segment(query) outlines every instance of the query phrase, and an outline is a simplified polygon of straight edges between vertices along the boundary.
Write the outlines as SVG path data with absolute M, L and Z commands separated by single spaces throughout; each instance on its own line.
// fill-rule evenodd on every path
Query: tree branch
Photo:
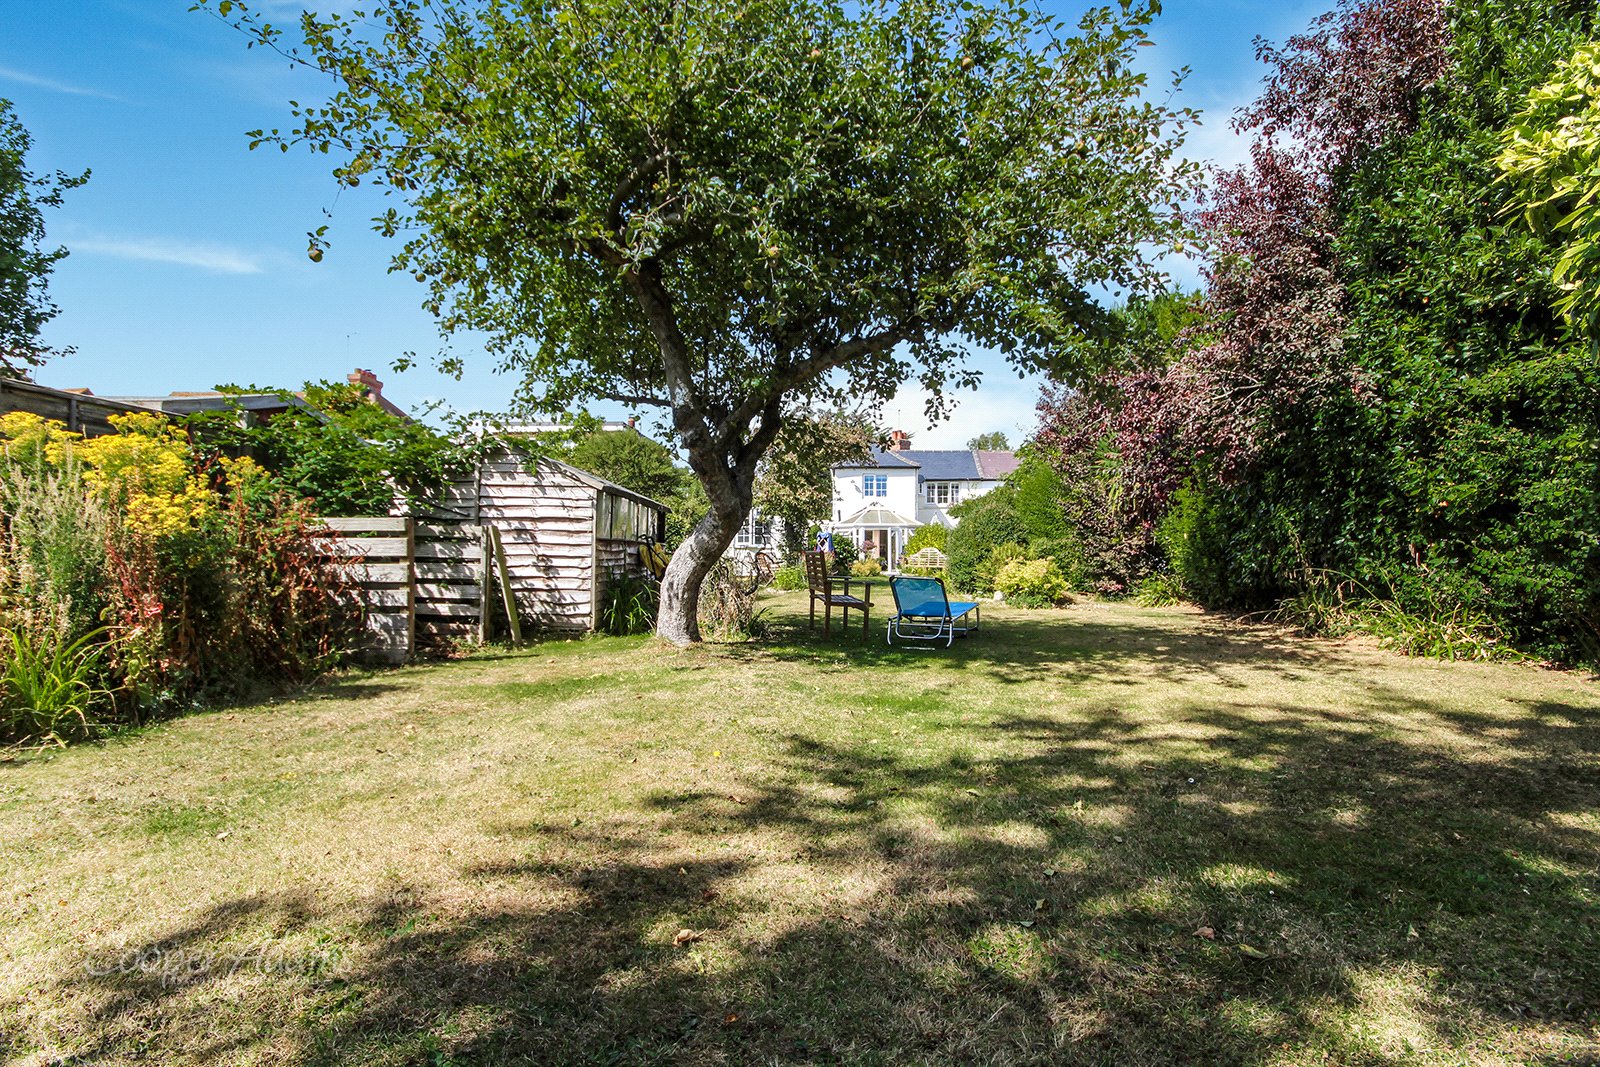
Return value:
M 622 211 L 629 199 L 640 190 L 649 178 L 664 167 L 669 157 L 665 151 L 657 151 L 634 165 L 622 178 L 611 200 L 607 215 L 607 226 L 620 237 L 623 224 Z
M 712 446 L 711 427 L 707 418 L 704 400 L 695 384 L 689 362 L 688 343 L 677 323 L 671 298 L 661 280 L 659 264 L 652 259 L 627 269 L 625 276 L 658 343 L 667 390 L 667 404 L 673 412 L 674 425 L 690 453 Z
M 836 368 L 862 357 L 888 352 L 902 342 L 922 337 L 936 328 L 952 328 L 946 321 L 933 319 L 919 313 L 883 330 L 824 348 L 814 349 L 806 357 L 779 370 L 761 391 L 753 394 L 730 413 L 722 427 L 724 433 L 741 433 L 771 399 L 778 398 Z
M 643 394 L 629 394 L 610 392 L 601 392 L 597 394 L 601 399 L 608 400 L 623 404 L 664 407 L 670 407 L 670 402 L 662 397 Z

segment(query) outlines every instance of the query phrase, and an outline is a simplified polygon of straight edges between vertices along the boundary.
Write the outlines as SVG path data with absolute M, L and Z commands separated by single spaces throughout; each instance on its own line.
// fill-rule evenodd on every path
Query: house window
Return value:
M 939 505 L 953 505 L 959 503 L 961 498 L 960 493 L 961 486 L 959 482 L 927 482 L 925 486 L 925 499 L 928 504 Z
M 863 477 L 863 495 L 867 497 L 887 497 L 887 474 L 868 474 Z
M 757 509 L 752 509 L 736 535 L 734 543 L 736 547 L 751 548 L 759 548 L 767 545 L 770 532 L 770 522 L 761 517 Z

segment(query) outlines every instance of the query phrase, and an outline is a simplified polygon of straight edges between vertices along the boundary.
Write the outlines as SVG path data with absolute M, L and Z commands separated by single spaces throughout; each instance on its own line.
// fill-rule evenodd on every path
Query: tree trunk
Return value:
M 697 617 L 702 584 L 707 574 L 724 554 L 736 535 L 744 518 L 743 511 L 714 505 L 674 553 L 662 579 L 656 633 L 658 637 L 678 647 L 684 647 L 702 640 Z

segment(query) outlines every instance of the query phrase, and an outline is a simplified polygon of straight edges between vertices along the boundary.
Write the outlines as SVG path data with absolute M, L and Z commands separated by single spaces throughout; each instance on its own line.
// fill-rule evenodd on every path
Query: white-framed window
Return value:
M 734 542 L 735 547 L 760 548 L 768 544 L 770 536 L 770 521 L 762 518 L 758 510 L 752 508 L 736 536 Z
M 959 503 L 961 499 L 961 486 L 959 482 L 939 481 L 925 482 L 925 499 L 928 504 L 937 505 L 953 505 Z
M 863 495 L 867 497 L 887 497 L 887 474 L 868 474 L 863 477 Z

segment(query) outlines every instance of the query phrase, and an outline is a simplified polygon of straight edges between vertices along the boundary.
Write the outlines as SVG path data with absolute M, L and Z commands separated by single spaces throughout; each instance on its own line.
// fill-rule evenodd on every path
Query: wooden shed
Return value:
M 437 521 L 490 525 L 497 529 L 520 619 L 545 629 L 582 631 L 596 628 L 605 584 L 614 576 L 643 574 L 638 545 L 665 536 L 666 505 L 565 463 L 526 452 L 511 442 L 491 447 L 471 475 L 458 478 L 425 517 Z

